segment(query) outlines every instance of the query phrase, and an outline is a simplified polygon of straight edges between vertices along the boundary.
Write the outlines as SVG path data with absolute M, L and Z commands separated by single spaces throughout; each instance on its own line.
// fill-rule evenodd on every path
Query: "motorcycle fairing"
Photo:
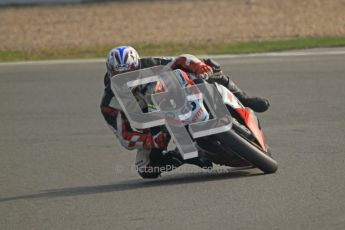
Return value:
M 265 152 L 267 151 L 267 147 L 265 143 L 265 139 L 262 131 L 261 131 L 257 117 L 253 111 L 249 108 L 243 106 L 237 97 L 230 91 L 225 87 L 221 85 L 217 84 L 216 83 L 217 88 L 223 99 L 223 102 L 227 105 L 232 107 L 240 116 L 244 121 L 245 124 L 249 129 L 257 140 L 260 146 Z

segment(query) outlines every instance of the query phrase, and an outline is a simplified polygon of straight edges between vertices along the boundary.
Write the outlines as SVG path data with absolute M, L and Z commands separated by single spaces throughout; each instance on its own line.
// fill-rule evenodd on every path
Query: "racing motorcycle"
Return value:
M 228 131 L 196 139 L 198 146 L 202 151 L 200 151 L 203 156 L 217 164 L 234 167 L 241 167 L 252 166 L 260 169 L 265 173 L 274 173 L 279 168 L 277 163 L 273 158 L 269 146 L 266 144 L 264 135 L 258 118 L 252 109 L 243 106 L 237 97 L 225 87 L 216 83 L 214 83 L 222 99 L 222 101 L 230 113 L 231 117 L 232 127 Z
M 274 173 L 278 168 L 277 162 L 272 158 L 269 146 L 265 143 L 265 138 L 258 118 L 252 109 L 244 106 L 234 94 L 225 87 L 216 83 L 209 83 L 181 70 L 167 70 L 163 67 L 154 67 L 148 69 L 122 74 L 111 79 L 111 86 L 118 104 L 113 106 L 121 109 L 125 114 L 133 128 L 142 129 L 158 126 L 170 134 L 183 158 L 203 157 L 216 164 L 233 167 L 255 167 L 266 173 Z M 141 103 L 134 91 L 148 91 L 153 88 L 150 94 L 140 97 L 146 103 Z M 149 110 L 144 111 L 142 104 L 151 105 Z M 165 111 L 164 116 L 161 111 Z

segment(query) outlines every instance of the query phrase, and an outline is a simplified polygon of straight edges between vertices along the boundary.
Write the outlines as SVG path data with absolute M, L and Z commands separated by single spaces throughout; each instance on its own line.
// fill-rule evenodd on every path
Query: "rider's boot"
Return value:
M 175 150 L 167 152 L 170 154 L 175 158 L 178 158 L 182 163 L 195 165 L 203 169 L 212 169 L 213 165 L 212 162 L 204 157 L 200 157 L 188 159 L 187 160 L 183 159 L 177 148 Z
M 228 76 L 224 75 L 222 71 L 221 70 L 219 63 L 211 59 L 204 59 L 204 62 L 212 68 L 214 75 L 210 77 L 207 81 L 210 82 L 216 82 L 226 87 L 240 100 L 243 105 L 252 109 L 256 112 L 264 112 L 269 109 L 270 104 L 268 100 L 263 98 L 257 97 L 250 97 L 233 82 Z
M 151 152 L 150 158 L 152 163 L 151 164 L 151 165 L 164 168 L 165 166 L 165 171 L 170 171 L 177 168 L 183 164 L 183 161 L 179 158 L 175 152 L 176 151 L 168 151 L 164 153 L 161 152 L 161 150 L 155 149 Z
M 245 107 L 249 107 L 250 108 L 256 112 L 264 112 L 269 109 L 270 104 L 268 100 L 264 98 L 256 97 L 251 97 L 249 96 L 242 90 L 231 80 L 229 79 L 228 85 L 228 89 L 236 96 Z
M 171 171 L 177 168 L 183 164 L 183 163 L 180 159 L 173 155 L 170 151 L 164 154 L 162 152 L 160 149 L 153 149 L 151 150 L 143 150 L 139 158 L 137 155 L 137 157 L 136 168 L 140 176 L 145 179 L 152 179 L 156 178 L 160 176 L 162 172 L 166 172 Z M 149 163 L 147 164 L 143 162 L 145 162 L 144 157 L 141 157 L 148 153 L 149 151 Z

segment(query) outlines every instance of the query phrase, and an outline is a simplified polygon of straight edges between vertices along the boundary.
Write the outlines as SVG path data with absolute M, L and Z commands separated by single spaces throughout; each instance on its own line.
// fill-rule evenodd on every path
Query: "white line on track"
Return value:
M 231 55 L 210 55 L 206 57 L 208 57 L 221 59 L 238 58 L 247 58 L 254 57 L 252 58 L 259 57 L 284 57 L 303 56 L 316 56 L 335 55 L 343 55 L 345 54 L 345 50 L 331 51 L 330 50 L 326 51 L 319 50 L 319 51 L 310 52 L 306 51 L 302 51 L 290 52 L 292 51 L 286 52 L 281 52 L 263 53 L 251 54 Z
M 246 58 L 269 57 L 282 57 L 305 56 L 313 56 L 336 55 L 345 55 L 345 48 L 329 48 L 327 49 L 315 49 L 295 51 L 278 52 L 264 53 L 249 54 L 229 55 L 226 54 L 222 55 L 200 55 L 200 57 L 209 57 L 215 59 L 227 59 Z M 61 64 L 72 64 L 95 63 L 105 63 L 105 58 L 100 58 L 98 59 L 74 59 L 54 60 L 32 61 L 8 62 L 0 63 L 0 66 L 23 65 L 28 65 Z

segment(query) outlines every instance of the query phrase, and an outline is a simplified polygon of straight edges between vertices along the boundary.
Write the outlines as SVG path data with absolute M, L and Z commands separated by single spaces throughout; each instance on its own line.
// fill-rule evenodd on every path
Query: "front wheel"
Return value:
M 234 130 L 230 130 L 230 131 L 218 134 L 216 134 L 218 140 L 222 143 L 223 147 L 229 149 L 229 151 L 235 152 L 239 156 L 243 158 L 261 170 L 265 173 L 273 173 L 277 171 L 278 167 L 278 163 L 268 155 L 261 150 L 249 141 L 238 134 Z

